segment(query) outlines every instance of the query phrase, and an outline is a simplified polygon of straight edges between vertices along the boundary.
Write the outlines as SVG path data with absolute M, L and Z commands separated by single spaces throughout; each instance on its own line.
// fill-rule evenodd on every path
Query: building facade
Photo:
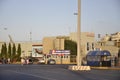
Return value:
M 72 33 L 71 32 L 69 36 L 63 36 L 49 37 L 44 37 L 43 40 L 43 52 L 48 54 L 50 50 L 54 50 L 52 49 L 59 50 L 64 50 L 64 42 L 67 38 L 67 40 L 71 40 L 77 42 L 77 33 L 75 32 Z M 95 37 L 94 33 L 90 32 L 82 32 L 81 35 L 81 52 L 84 57 L 86 55 L 88 51 L 93 50 L 94 50 L 94 47 Z
M 96 42 L 96 43 L 95 47 L 102 50 L 106 50 L 110 51 L 111 55 L 114 56 L 118 56 L 118 52 L 120 48 L 120 32 L 119 32 L 109 35 L 108 34 L 106 35 L 102 38 L 101 39 L 100 41 Z
M 81 53 L 84 58 L 89 51 L 94 50 L 95 46 L 95 34 L 92 32 L 81 32 Z M 70 40 L 72 40 L 76 42 L 77 42 L 77 33 L 75 32 L 71 33 L 70 34 Z
M 22 50 L 21 54 L 21 57 L 31 57 L 32 55 L 32 45 L 36 45 L 41 44 L 43 43 L 39 41 L 31 41 L 33 42 L 29 41 L 23 41 L 21 42 L 14 42 L 14 43 L 16 47 L 16 50 L 18 48 L 18 44 L 22 45 L 21 46 L 21 52 Z M 1 49 L 3 44 L 6 43 L 8 49 L 9 42 L 1 42 L 0 45 L 0 51 Z M 11 43 L 11 48 L 13 45 L 13 43 Z

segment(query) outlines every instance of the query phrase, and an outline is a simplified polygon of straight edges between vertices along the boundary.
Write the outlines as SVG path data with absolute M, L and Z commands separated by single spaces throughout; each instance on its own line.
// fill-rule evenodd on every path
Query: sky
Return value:
M 10 35 L 12 37 L 13 41 L 30 41 L 30 39 L 31 37 L 33 41 L 42 40 L 44 37 L 49 36 L 54 36 L 69 35 L 70 32 L 76 32 L 77 30 L 77 15 L 74 15 L 74 13 L 77 13 L 77 0 L 0 0 L 0 41 L 9 41 L 9 39 L 8 35 Z M 96 34 L 102 34 L 100 35 L 111 34 L 116 32 L 120 32 L 120 0 L 81 0 L 81 32 L 93 32 Z M 31 32 L 31 36 L 30 34 Z

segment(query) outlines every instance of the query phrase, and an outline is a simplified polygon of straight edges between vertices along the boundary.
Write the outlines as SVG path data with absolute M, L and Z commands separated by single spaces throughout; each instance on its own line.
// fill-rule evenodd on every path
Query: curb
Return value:
M 120 70 L 120 67 L 91 67 L 91 69 L 95 69 L 106 70 Z

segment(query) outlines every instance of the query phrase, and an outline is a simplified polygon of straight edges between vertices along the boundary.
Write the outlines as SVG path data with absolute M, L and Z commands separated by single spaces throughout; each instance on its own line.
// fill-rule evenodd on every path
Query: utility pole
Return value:
M 69 69 L 72 70 L 91 70 L 90 66 L 82 66 L 81 63 L 82 59 L 81 50 L 81 0 L 78 0 L 78 7 L 77 20 L 77 65 L 69 66 Z
M 81 0 L 78 0 L 78 8 L 77 21 L 78 21 L 77 24 L 77 66 L 81 66 Z

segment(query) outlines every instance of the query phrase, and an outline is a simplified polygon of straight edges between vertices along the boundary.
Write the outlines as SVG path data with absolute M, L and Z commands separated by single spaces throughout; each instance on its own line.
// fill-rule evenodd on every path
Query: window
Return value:
M 92 48 L 94 51 L 94 43 L 92 43 Z
M 89 51 L 89 42 L 87 42 L 87 51 Z

